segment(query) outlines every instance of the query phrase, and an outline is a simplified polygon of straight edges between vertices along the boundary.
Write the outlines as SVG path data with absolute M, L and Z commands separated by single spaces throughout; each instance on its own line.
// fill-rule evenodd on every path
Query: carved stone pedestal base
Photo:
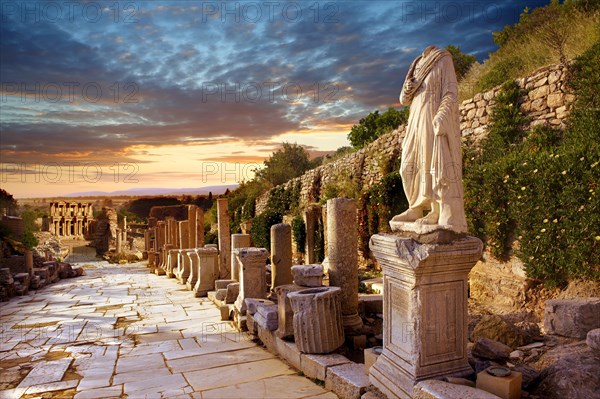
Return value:
M 414 386 L 421 380 L 452 375 L 466 375 L 473 372 L 467 361 L 467 281 L 468 273 L 482 255 L 482 243 L 478 238 L 468 237 L 443 244 L 422 244 L 410 238 L 388 234 L 371 236 L 370 247 L 384 274 L 384 350 L 370 370 L 370 382 L 391 398 L 411 398 Z

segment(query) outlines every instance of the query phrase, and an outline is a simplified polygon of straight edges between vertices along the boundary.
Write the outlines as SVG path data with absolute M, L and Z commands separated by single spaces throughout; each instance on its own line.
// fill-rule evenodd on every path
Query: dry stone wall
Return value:
M 329 183 L 334 183 L 341 178 L 353 180 L 362 190 L 367 189 L 378 183 L 389 170 L 389 165 L 400 156 L 402 140 L 405 132 L 403 125 L 396 130 L 383 136 L 364 148 L 328 164 L 320 166 L 307 172 L 303 175 L 282 185 L 287 191 L 300 183 L 300 206 L 304 207 L 311 203 L 319 201 Z M 559 64 L 541 68 L 529 76 L 517 80 L 518 85 L 527 92 L 519 100 L 518 105 L 526 116 L 530 118 L 530 126 L 545 125 L 563 127 L 575 96 L 567 92 L 566 83 L 568 70 L 566 65 Z M 500 90 L 499 86 L 489 91 L 476 94 L 473 98 L 463 101 L 459 106 L 462 137 L 465 143 L 477 143 L 486 135 L 491 111 L 494 105 L 494 100 Z M 266 208 L 270 192 L 267 192 L 256 199 L 256 213 L 260 215 Z

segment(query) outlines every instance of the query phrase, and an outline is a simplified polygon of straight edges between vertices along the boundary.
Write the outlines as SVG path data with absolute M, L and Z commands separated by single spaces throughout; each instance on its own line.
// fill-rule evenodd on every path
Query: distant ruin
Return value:
M 43 218 L 42 230 L 48 231 L 57 236 L 62 237 L 84 238 L 92 234 L 93 209 L 91 203 L 74 203 L 62 201 L 50 202 L 49 216 Z

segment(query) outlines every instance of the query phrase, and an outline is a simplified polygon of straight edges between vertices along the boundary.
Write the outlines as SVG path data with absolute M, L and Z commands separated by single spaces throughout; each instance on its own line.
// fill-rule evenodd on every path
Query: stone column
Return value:
M 188 240 L 189 244 L 188 248 L 196 248 L 197 246 L 197 205 L 188 205 L 188 226 L 189 236 Z
M 235 255 L 241 265 L 240 269 L 239 294 L 235 303 L 235 308 L 241 315 L 245 315 L 246 309 L 245 298 L 266 298 L 266 261 L 269 256 L 269 252 L 263 248 L 252 248 L 239 248 L 235 250 Z
M 118 254 L 122 252 L 122 238 L 121 229 L 118 229 L 117 227 L 116 232 L 116 254 Z
M 178 249 L 179 253 L 178 262 L 179 260 L 178 270 L 175 274 L 177 279 L 180 284 L 186 284 L 191 272 L 191 260 L 187 253 L 194 250 L 187 248 L 189 249 Z
M 126 231 L 127 229 L 127 218 L 125 215 L 123 218 L 123 230 Z
M 168 253 L 167 264 L 165 272 L 168 278 L 174 278 L 175 276 L 175 272 L 177 271 L 178 263 L 179 249 L 169 249 Z
M 287 224 L 282 223 L 280 224 L 276 224 L 271 227 L 271 292 L 274 292 L 275 288 L 282 285 L 291 284 L 292 282 L 291 268 L 292 264 L 292 241 L 291 226 Z
M 179 235 L 178 240 L 179 248 L 183 249 L 187 249 L 190 248 L 189 241 L 189 230 L 188 221 L 181 221 L 179 222 L 175 222 L 178 224 L 179 228 Z
M 306 289 L 294 292 L 288 294 L 294 314 L 293 321 L 295 342 L 300 352 L 311 354 L 320 354 L 329 353 L 340 347 L 344 341 L 344 329 L 342 324 L 340 300 L 342 295 L 339 287 L 320 287 Z
M 204 247 L 204 212 L 202 208 L 197 208 L 197 241 L 196 248 L 199 248 Z
M 251 239 L 250 235 L 246 234 L 232 234 L 231 237 L 231 279 L 239 281 L 239 270 L 240 266 L 235 255 L 234 251 L 239 248 L 246 248 L 251 246 Z
M 157 255 L 155 262 L 155 267 L 161 267 L 164 260 L 163 258 L 162 251 L 163 251 L 165 242 L 164 243 L 165 235 L 164 231 L 165 225 L 165 221 L 157 221 L 155 241 L 156 248 L 155 248 Z
M 190 268 L 189 269 L 189 276 L 186 281 L 186 287 L 191 291 L 193 290 L 197 282 L 198 276 L 199 258 L 195 248 L 190 248 L 186 253 L 188 260 Z
M 444 376 L 463 376 L 473 373 L 467 359 L 467 279 L 470 270 L 481 257 L 483 245 L 478 238 L 467 237 L 444 243 L 424 244 L 403 236 L 388 234 L 378 234 L 371 237 L 370 247 L 383 271 L 384 295 L 384 350 L 370 370 L 370 381 L 389 398 L 411 398 L 414 386 L 421 380 L 438 378 Z
M 229 279 L 231 275 L 230 270 L 230 255 L 231 257 L 230 248 L 231 248 L 230 241 L 230 231 L 228 209 L 228 200 L 225 198 L 219 198 L 217 201 L 218 225 L 218 233 L 220 266 L 220 279 Z
M 170 228 L 171 242 L 174 246 L 174 248 L 181 248 L 181 231 L 182 227 L 181 222 L 176 221 L 175 219 L 171 219 L 170 222 Z
M 173 223 L 173 219 L 171 217 L 167 217 L 164 222 L 165 226 L 165 240 L 164 244 L 174 244 L 173 237 L 173 231 L 172 233 L 173 228 L 172 223 Z
M 304 252 L 305 254 L 305 264 L 314 264 L 316 260 L 315 251 L 314 249 L 315 245 L 315 235 L 318 223 L 318 219 L 321 213 L 321 207 L 317 205 L 309 205 L 304 212 L 304 219 L 306 231 L 306 239 Z
M 167 272 L 169 265 L 170 259 L 169 254 L 172 248 L 173 248 L 173 244 L 166 244 L 162 247 L 164 248 L 161 254 L 163 261 L 161 262 L 162 266 L 155 268 L 154 273 L 157 275 L 161 276 L 167 274 Z
M 148 251 L 150 246 L 149 243 L 150 232 L 147 228 L 144 232 L 144 247 L 145 251 Z
M 198 278 L 194 290 L 195 296 L 198 297 L 206 296 L 208 292 L 215 289 L 215 282 L 219 275 L 218 260 L 218 249 L 211 247 L 195 248 L 195 250 L 198 255 L 199 259 Z
M 356 332 L 362 328 L 362 320 L 358 315 L 358 242 L 356 210 L 355 200 L 347 198 L 335 198 L 327 201 L 327 251 L 328 255 L 323 264 L 327 267 L 329 276 L 329 285 L 341 287 L 342 318 L 345 332 L 349 334 Z

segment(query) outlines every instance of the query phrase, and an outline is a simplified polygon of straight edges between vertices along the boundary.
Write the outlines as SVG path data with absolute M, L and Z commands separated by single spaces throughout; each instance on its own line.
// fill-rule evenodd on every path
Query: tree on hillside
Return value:
M 474 62 L 476 62 L 476 57 L 472 55 L 466 54 L 461 51 L 459 47 L 453 45 L 449 45 L 445 48 L 452 56 L 457 79 L 459 82 L 465 76 L 471 67 Z
M 309 169 L 310 163 L 307 151 L 301 146 L 297 144 L 283 143 L 282 148 L 274 152 L 269 159 L 264 161 L 265 168 L 256 171 L 256 176 L 268 182 L 274 186 L 284 183 L 291 179 L 299 176 Z
M 381 114 L 377 111 L 372 112 L 364 118 L 360 119 L 358 124 L 353 126 L 347 137 L 354 148 L 361 148 L 383 135 L 390 132 L 408 120 L 408 113 L 409 109 L 406 107 L 399 111 L 394 108 L 390 107 L 387 111 Z
M 13 196 L 4 189 L 0 189 L 0 217 L 6 210 L 6 214 L 10 215 L 15 211 L 17 207 L 17 203 Z

